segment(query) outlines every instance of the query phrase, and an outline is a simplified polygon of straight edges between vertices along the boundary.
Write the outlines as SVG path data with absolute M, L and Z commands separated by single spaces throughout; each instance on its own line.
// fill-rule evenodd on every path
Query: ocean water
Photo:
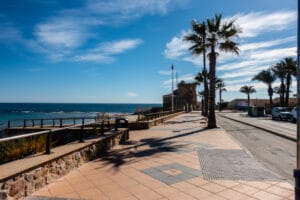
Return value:
M 98 103 L 99 104 L 91 103 L 0 103 L 0 129 L 6 128 L 8 120 L 12 120 L 13 123 L 14 121 L 14 125 L 21 124 L 23 119 L 41 119 L 62 118 L 85 117 L 93 117 L 97 115 L 97 113 L 104 113 L 118 114 L 123 113 L 130 114 L 136 111 L 136 109 L 144 109 L 154 107 L 161 107 L 161 104 L 120 104 Z

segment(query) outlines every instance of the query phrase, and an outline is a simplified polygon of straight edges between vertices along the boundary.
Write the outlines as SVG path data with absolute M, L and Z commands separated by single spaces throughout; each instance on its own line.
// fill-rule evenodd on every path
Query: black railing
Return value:
M 5 157 L 2 143 L 3 144 L 6 142 L 14 142 L 18 141 L 23 140 L 26 142 L 36 139 L 36 138 L 41 136 L 45 137 L 45 143 L 44 148 L 45 146 L 44 153 L 45 151 L 47 155 L 51 153 L 52 137 L 54 133 L 65 131 L 72 129 L 78 128 L 80 129 L 79 138 L 79 142 L 84 142 L 85 136 L 84 128 L 87 127 L 99 127 L 101 131 L 100 130 L 100 135 L 103 136 L 107 130 L 113 130 L 113 126 L 112 128 L 110 122 L 113 118 L 114 120 L 114 130 L 117 131 L 119 127 L 120 128 L 128 128 L 128 120 L 124 118 L 114 117 L 110 117 L 100 120 L 96 120 L 96 122 L 85 123 L 85 122 L 82 118 L 81 124 L 73 125 L 66 127 L 61 127 L 49 130 L 41 131 L 30 133 L 14 136 L 2 138 L 0 138 L 0 164 L 3 158 L 3 156 Z M 11 148 L 13 146 L 9 145 L 7 145 Z M 23 154 L 20 156 L 23 157 Z M 1 154 L 3 154 L 2 156 L 1 158 Z
M 89 122 L 93 122 L 97 121 L 97 117 L 77 117 L 73 118 L 61 118 L 41 119 L 34 119 L 14 120 L 9 120 L 7 123 L 7 128 L 16 128 L 20 127 L 21 128 L 34 127 L 38 127 L 43 128 L 46 126 L 51 126 L 56 127 L 54 126 L 60 127 L 73 125 L 82 124 L 89 121 Z
M 180 112 L 183 110 L 176 110 L 174 111 L 166 111 L 153 113 L 145 114 L 141 117 L 139 117 L 139 121 L 145 121 L 145 120 L 147 121 L 159 118 L 165 116 Z

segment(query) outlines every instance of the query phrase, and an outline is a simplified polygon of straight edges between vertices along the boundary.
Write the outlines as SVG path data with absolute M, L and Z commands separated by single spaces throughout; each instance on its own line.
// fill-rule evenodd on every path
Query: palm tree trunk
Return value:
M 269 99 L 270 107 L 272 110 L 273 104 L 272 98 L 273 92 L 272 86 L 270 83 L 269 85 L 268 91 Z
M 248 92 L 247 97 L 247 102 L 248 100 L 247 104 L 248 102 L 248 108 L 250 105 L 250 94 Z
M 284 104 L 284 96 L 285 90 L 284 92 L 285 88 L 284 85 L 284 81 L 282 78 L 280 88 L 280 104 L 283 108 Z
M 291 81 L 291 75 L 289 74 L 287 75 L 286 84 L 286 92 L 285 105 L 288 106 L 289 104 L 289 92 Z
M 208 115 L 208 104 L 209 92 L 208 85 L 207 76 L 204 76 L 204 112 L 203 114 L 206 118 Z M 203 52 L 203 71 L 207 72 L 206 67 L 206 50 L 204 47 Z M 205 37 L 203 37 L 203 43 L 205 46 Z
M 222 88 L 220 88 L 219 91 L 219 112 L 221 112 L 221 102 L 222 92 Z
M 215 108 L 215 77 L 216 61 L 216 57 L 215 48 L 213 45 L 211 48 L 210 56 L 209 54 L 210 64 L 210 69 L 209 73 L 210 81 L 209 100 L 209 107 L 208 124 L 208 128 L 216 128 Z

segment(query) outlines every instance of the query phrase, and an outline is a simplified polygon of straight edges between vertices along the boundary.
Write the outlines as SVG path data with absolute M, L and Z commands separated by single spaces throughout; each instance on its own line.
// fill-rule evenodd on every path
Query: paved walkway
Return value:
M 32 195 L 29 199 L 57 199 L 61 198 L 78 199 L 132 200 L 141 199 L 158 200 L 169 199 L 173 200 L 208 199 L 293 199 L 293 187 L 284 180 L 266 169 L 259 163 L 233 139 L 221 129 L 205 130 L 206 125 L 199 113 L 189 113 L 177 117 L 159 126 L 144 131 L 132 131 L 130 141 L 125 145 L 119 146 L 110 152 L 107 156 L 88 163 Z
M 257 126 L 255 127 L 261 128 L 267 131 L 270 131 L 277 134 L 291 139 L 292 140 L 296 140 L 296 125 L 297 124 L 286 121 L 272 120 L 271 117 L 251 117 L 246 114 L 248 113 L 239 113 L 225 112 L 221 112 L 223 113 L 219 113 L 219 115 L 239 121 L 247 124 Z

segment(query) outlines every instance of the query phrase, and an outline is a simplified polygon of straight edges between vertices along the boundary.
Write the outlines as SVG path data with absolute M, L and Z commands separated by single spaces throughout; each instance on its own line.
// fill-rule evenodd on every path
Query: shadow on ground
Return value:
M 134 141 L 128 141 L 127 143 L 128 147 L 120 149 L 114 150 L 109 151 L 107 154 L 97 160 L 100 161 L 105 162 L 105 164 L 113 164 L 116 171 L 121 166 L 126 163 L 132 163 L 137 161 L 133 158 L 149 157 L 158 154 L 169 152 L 176 152 L 181 150 L 187 148 L 189 144 L 178 144 L 179 141 L 171 141 L 175 139 L 188 136 L 200 133 L 206 130 L 206 128 L 202 128 L 193 131 L 175 135 L 163 138 L 147 138 L 143 139 L 138 142 Z

